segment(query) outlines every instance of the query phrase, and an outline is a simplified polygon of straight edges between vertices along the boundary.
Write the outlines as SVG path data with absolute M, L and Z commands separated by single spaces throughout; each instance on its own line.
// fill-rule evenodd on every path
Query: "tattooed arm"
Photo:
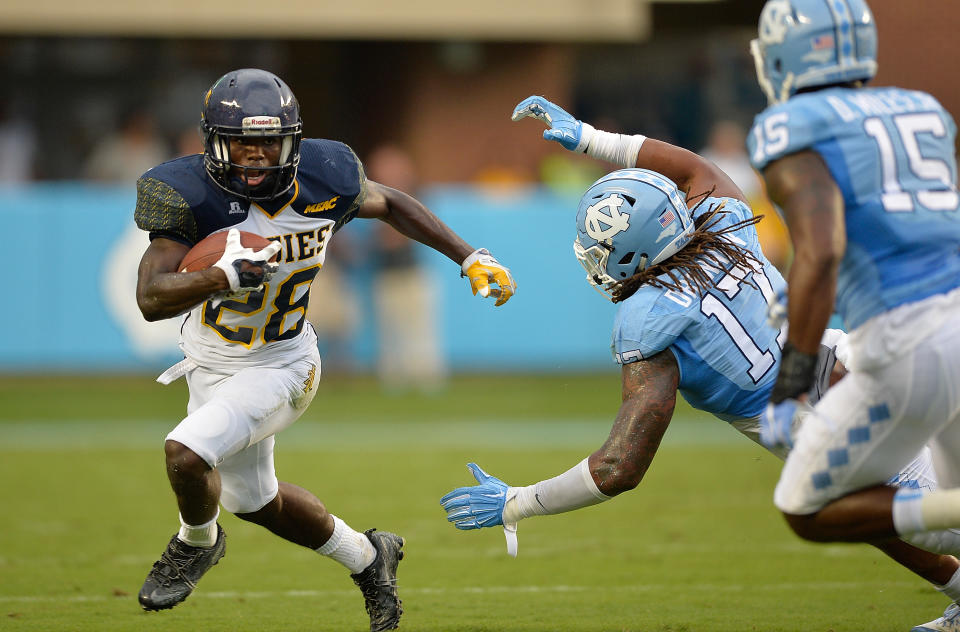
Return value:
M 651 464 L 673 414 L 679 380 L 679 370 L 672 352 L 665 350 L 645 360 L 624 365 L 622 369 L 622 403 L 607 440 L 588 460 L 590 473 L 599 490 L 607 496 L 613 496 L 634 488 L 639 484 Z
M 516 554 L 516 522 L 533 516 L 563 513 L 597 504 L 636 487 L 650 466 L 673 412 L 679 380 L 679 370 L 672 352 L 665 350 L 645 360 L 624 365 L 622 371 L 622 403 L 608 439 L 601 448 L 562 474 L 524 487 L 514 487 L 487 473 L 474 463 L 468 464 L 479 484 L 452 490 L 441 499 L 448 520 L 460 529 L 466 530 L 503 525 L 507 534 L 508 552 Z
M 637 155 L 636 167 L 657 171 L 675 182 L 680 190 L 686 192 L 688 198 L 709 192 L 718 197 L 731 197 L 747 203 L 747 198 L 730 177 L 711 161 L 691 151 L 664 141 L 647 137 Z
M 820 341 L 834 307 L 838 268 L 846 247 L 844 204 L 841 192 L 819 154 L 812 151 L 803 151 L 779 159 L 767 166 L 764 173 L 770 198 L 781 208 L 790 233 L 795 253 L 788 280 L 788 320 L 790 324 L 788 341 L 800 352 L 811 354 L 817 353 Z

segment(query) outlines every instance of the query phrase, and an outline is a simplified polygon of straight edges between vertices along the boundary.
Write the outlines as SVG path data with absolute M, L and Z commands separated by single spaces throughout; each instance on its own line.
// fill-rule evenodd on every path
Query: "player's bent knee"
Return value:
M 180 442 L 173 440 L 167 440 L 165 443 L 165 453 L 167 465 L 169 469 L 188 475 L 199 476 L 204 474 L 211 469 L 204 459 L 195 452 Z
M 796 535 L 803 539 L 814 542 L 825 542 L 832 541 L 828 534 L 821 529 L 817 521 L 818 513 L 800 515 L 783 512 L 786 521 Z

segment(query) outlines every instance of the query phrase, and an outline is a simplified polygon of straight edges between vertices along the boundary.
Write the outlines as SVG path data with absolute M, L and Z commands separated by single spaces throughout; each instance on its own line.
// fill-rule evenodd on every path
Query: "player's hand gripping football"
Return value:
M 278 269 L 279 265 L 268 261 L 281 250 L 280 242 L 274 241 L 259 251 L 242 247 L 240 233 L 236 228 L 228 230 L 224 252 L 221 257 L 213 266 L 223 270 L 230 286 L 230 291 L 234 293 L 254 291 L 262 289 L 264 284 Z M 245 267 L 244 262 L 250 264 Z
M 463 531 L 503 525 L 508 554 L 515 557 L 517 553 L 517 523 L 503 523 L 503 513 L 506 503 L 517 493 L 514 489 L 499 479 L 488 474 L 475 463 L 467 463 L 468 467 L 480 485 L 458 488 L 444 495 L 440 501 L 447 514 L 447 520 Z
M 478 293 L 484 298 L 491 296 L 497 299 L 494 306 L 499 306 L 505 303 L 515 294 L 517 287 L 508 268 L 499 263 L 485 248 L 480 248 L 469 255 L 461 264 L 462 276 L 468 277 L 474 296 Z M 499 288 L 491 288 L 490 283 L 496 283 Z
M 594 131 L 593 127 L 575 118 L 564 110 L 541 96 L 530 96 L 519 103 L 515 108 L 511 117 L 514 122 L 526 117 L 533 117 L 547 124 L 550 129 L 543 131 L 543 138 L 560 143 L 563 147 L 571 151 L 584 152 L 589 144 Z

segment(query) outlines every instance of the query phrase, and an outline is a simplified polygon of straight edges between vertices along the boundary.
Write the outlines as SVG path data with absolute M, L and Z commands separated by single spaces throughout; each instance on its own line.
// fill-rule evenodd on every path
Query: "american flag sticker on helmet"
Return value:
M 821 50 L 834 47 L 834 38 L 832 34 L 825 34 L 812 38 L 811 43 L 812 50 Z
M 673 222 L 676 218 L 676 217 L 672 209 L 667 209 L 658 217 L 660 225 L 664 228 Z

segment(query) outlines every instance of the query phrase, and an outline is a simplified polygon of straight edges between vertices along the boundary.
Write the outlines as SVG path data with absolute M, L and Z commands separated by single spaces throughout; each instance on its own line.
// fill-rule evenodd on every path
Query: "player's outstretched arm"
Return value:
M 605 444 L 588 458 L 590 471 L 599 489 L 607 496 L 614 496 L 634 488 L 640 483 L 653 460 L 674 411 L 680 375 L 675 357 L 671 351 L 665 350 L 643 360 L 622 366 L 622 403 Z
M 650 465 L 674 411 L 680 372 L 671 351 L 664 351 L 646 360 L 625 365 L 622 371 L 622 404 L 608 438 L 601 448 L 564 473 L 525 487 L 513 487 L 488 474 L 475 464 L 468 464 L 479 485 L 456 488 L 443 496 L 440 501 L 447 514 L 447 520 L 459 529 L 470 530 L 503 525 L 507 540 L 508 554 L 517 555 L 516 522 L 532 516 L 563 513 L 600 503 L 638 486 Z
M 461 265 L 462 275 L 468 277 L 474 296 L 478 293 L 485 298 L 492 297 L 496 299 L 496 307 L 506 303 L 516 291 L 516 285 L 508 268 L 499 263 L 486 249 L 474 249 L 421 203 L 414 198 L 398 190 L 368 180 L 366 197 L 358 212 L 358 217 L 381 219 L 391 225 L 403 235 L 429 246 Z
M 628 168 L 637 167 L 653 170 L 671 179 L 680 189 L 692 194 L 704 193 L 713 190 L 714 195 L 728 197 L 746 201 L 743 194 L 730 177 L 711 162 L 693 152 L 666 142 L 639 135 L 627 135 L 605 132 L 577 119 L 555 104 L 540 96 L 531 96 L 520 102 L 513 111 L 512 120 L 517 121 L 528 116 L 541 121 L 550 127 L 542 133 L 545 139 L 557 142 L 569 150 L 581 153 Z

